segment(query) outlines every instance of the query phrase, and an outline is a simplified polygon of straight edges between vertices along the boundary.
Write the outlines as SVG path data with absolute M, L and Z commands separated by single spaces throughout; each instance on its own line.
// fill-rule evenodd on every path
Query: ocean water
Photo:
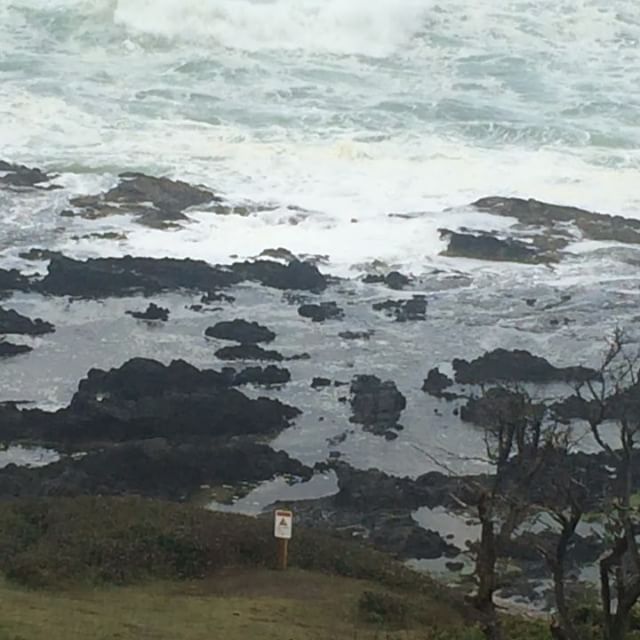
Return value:
M 215 260 L 254 255 L 269 247 L 284 246 L 295 252 L 328 255 L 330 270 L 347 275 L 360 263 L 376 259 L 417 272 L 438 263 L 439 226 L 498 227 L 502 222 L 463 209 L 447 212 L 488 194 L 519 195 L 640 217 L 640 7 L 636 0 L 375 0 L 0 0 L 0 157 L 55 170 L 66 190 L 47 194 L 0 196 L 0 248 L 9 262 L 21 247 L 47 243 L 79 256 L 102 254 L 189 255 Z M 203 183 L 226 194 L 231 200 L 260 202 L 277 207 L 245 218 L 193 211 L 193 223 L 180 232 L 154 232 L 131 224 L 126 217 L 89 224 L 58 217 L 72 194 L 96 192 L 111 185 L 122 170 L 139 170 Z M 93 230 L 126 229 L 129 238 L 120 242 L 74 240 L 87 225 Z M 388 217 L 389 212 L 427 212 L 414 221 Z M 290 205 L 310 211 L 292 222 Z

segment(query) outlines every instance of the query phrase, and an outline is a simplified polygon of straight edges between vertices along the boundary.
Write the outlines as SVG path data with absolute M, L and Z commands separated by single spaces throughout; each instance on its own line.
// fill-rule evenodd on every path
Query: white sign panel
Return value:
M 291 511 L 281 510 L 275 510 L 274 531 L 274 537 L 282 539 L 291 539 L 292 535 L 292 525 L 293 515 Z

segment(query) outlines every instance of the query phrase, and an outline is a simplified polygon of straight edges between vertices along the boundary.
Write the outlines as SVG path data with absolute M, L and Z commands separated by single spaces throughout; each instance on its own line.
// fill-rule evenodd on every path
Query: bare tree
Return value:
M 636 449 L 640 435 L 640 353 L 631 351 L 626 335 L 619 328 L 611 338 L 598 376 L 576 389 L 576 395 L 584 403 L 585 415 L 594 438 L 612 466 L 611 481 L 606 502 L 607 513 L 606 536 L 607 550 L 600 560 L 600 594 L 603 613 L 603 633 L 605 640 L 623 640 L 627 632 L 632 609 L 640 598 L 640 556 L 637 539 L 638 527 L 638 511 L 632 504 L 634 459 L 638 457 Z

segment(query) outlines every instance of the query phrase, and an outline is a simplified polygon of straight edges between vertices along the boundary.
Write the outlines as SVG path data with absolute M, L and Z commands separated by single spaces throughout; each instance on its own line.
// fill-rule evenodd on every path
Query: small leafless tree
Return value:
M 632 503 L 634 461 L 637 462 L 637 447 L 640 436 L 640 353 L 632 351 L 624 333 L 618 329 L 612 337 L 597 376 L 576 389 L 576 394 L 585 407 L 585 417 L 595 441 L 606 455 L 612 469 L 610 486 L 605 497 L 607 514 L 605 530 L 606 551 L 600 560 L 600 594 L 603 613 L 603 634 L 605 640 L 623 640 L 627 633 L 632 610 L 640 598 L 640 555 L 638 547 L 638 511 Z

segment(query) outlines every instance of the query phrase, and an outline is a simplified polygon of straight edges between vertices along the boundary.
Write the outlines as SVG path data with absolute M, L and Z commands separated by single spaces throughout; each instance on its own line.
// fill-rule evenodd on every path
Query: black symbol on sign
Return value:
M 283 527 L 287 527 L 288 522 L 284 519 L 282 519 L 280 523 L 280 526 Z

